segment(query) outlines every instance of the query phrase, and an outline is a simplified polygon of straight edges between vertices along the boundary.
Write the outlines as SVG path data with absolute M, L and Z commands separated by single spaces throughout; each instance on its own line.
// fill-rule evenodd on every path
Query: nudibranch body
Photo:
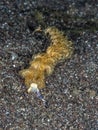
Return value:
M 20 71 L 19 73 L 25 80 L 25 84 L 28 88 L 28 92 L 34 92 L 39 93 L 39 90 L 45 87 L 45 76 L 47 76 L 51 75 L 57 63 L 64 59 L 70 58 L 71 54 L 72 56 L 73 51 L 72 42 L 70 41 L 68 41 L 67 37 L 64 36 L 63 33 L 56 28 L 54 27 L 50 27 L 45 30 L 45 34 L 49 34 L 50 35 L 51 43 L 49 47 L 47 48 L 46 53 L 42 53 L 35 56 L 33 60 L 33 61 L 30 62 L 30 67 L 26 69 Z

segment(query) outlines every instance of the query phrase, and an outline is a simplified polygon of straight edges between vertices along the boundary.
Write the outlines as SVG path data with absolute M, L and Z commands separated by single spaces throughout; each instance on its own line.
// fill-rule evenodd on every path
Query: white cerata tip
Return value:
M 35 92 L 39 92 L 38 85 L 36 83 L 32 83 L 30 86 L 29 90 L 28 88 L 28 93 L 32 92 L 37 93 Z

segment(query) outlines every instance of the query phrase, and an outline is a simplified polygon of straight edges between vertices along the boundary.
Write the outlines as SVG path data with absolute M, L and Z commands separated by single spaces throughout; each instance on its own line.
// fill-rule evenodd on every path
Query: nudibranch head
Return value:
M 42 100 L 43 103 L 46 108 L 47 108 L 47 104 L 40 92 L 38 88 L 38 85 L 35 83 L 31 83 L 29 90 L 28 88 L 28 93 L 32 92 L 36 93 L 38 98 L 41 100 Z
M 35 83 L 31 83 L 29 90 L 28 88 L 28 93 L 32 92 L 37 93 L 39 92 L 38 85 Z

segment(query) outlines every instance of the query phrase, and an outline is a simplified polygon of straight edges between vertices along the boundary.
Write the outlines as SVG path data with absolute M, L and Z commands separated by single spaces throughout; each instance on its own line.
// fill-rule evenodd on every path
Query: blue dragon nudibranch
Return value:
M 45 87 L 45 76 L 47 76 L 51 75 L 57 63 L 64 59 L 68 58 L 72 55 L 73 51 L 72 42 L 70 41 L 68 41 L 67 36 L 66 38 L 63 34 L 63 32 L 59 31 L 57 28 L 53 27 L 49 27 L 45 30 L 45 34 L 49 34 L 50 36 L 51 41 L 51 45 L 47 48 L 46 53 L 42 53 L 35 56 L 34 58 L 30 63 L 30 67 L 26 69 L 20 71 L 19 74 L 24 78 L 25 82 L 25 84 L 28 88 L 28 93 L 32 92 L 37 93 L 37 95 L 44 103 L 45 101 L 41 95 L 39 90 Z

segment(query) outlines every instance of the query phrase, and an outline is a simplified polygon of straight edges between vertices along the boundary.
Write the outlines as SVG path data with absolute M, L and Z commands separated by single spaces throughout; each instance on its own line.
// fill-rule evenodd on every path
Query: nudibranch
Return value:
M 39 90 L 45 87 L 45 77 L 51 75 L 57 63 L 65 59 L 70 58 L 73 52 L 73 49 L 72 42 L 67 39 L 68 38 L 64 36 L 63 32 L 59 31 L 56 27 L 47 27 L 49 28 L 45 29 L 45 34 L 49 34 L 51 42 L 50 46 L 47 49 L 45 53 L 37 54 L 34 58 L 30 63 L 30 66 L 26 69 L 21 70 L 19 73 L 24 79 L 25 80 L 25 84 L 28 88 L 28 93 L 32 92 L 37 93 L 38 97 L 44 102 L 44 100 L 42 96 L 41 95 Z

